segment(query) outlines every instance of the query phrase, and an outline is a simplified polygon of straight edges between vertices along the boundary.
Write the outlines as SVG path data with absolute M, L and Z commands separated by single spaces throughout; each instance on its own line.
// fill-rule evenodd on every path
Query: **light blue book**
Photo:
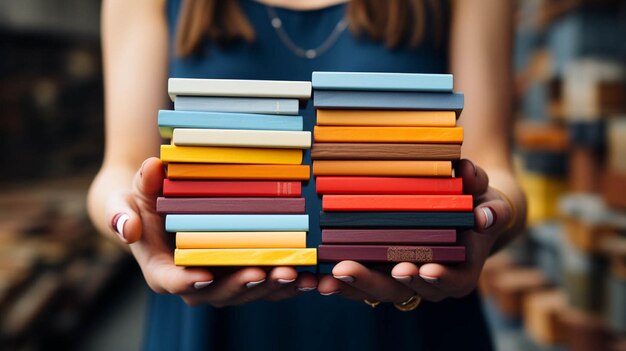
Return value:
M 309 220 L 308 215 L 280 215 L 258 214 L 251 215 L 235 214 L 167 214 L 165 220 L 165 227 L 167 232 L 190 231 L 308 231 L 309 225 Z
M 436 92 L 452 92 L 453 88 L 453 76 L 450 74 L 429 74 L 407 73 L 382 73 L 360 72 L 313 72 L 312 77 L 312 85 L 315 90 L 353 90 L 392 91 Z
M 160 110 L 158 113 L 158 125 L 161 136 L 166 139 L 172 139 L 173 128 L 195 128 L 218 129 L 263 130 L 294 131 L 303 131 L 303 116 L 286 116 L 255 114 L 232 113 L 218 112 L 201 112 Z
M 192 96 L 177 96 L 174 105 L 176 111 L 201 111 L 224 112 L 261 114 L 297 115 L 299 111 L 299 100 L 295 99 L 269 98 L 226 97 Z

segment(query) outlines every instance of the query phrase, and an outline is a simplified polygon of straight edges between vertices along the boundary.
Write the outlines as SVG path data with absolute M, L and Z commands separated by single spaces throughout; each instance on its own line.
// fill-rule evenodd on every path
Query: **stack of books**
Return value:
M 161 146 L 161 159 L 167 166 L 167 177 L 163 185 L 163 196 L 157 200 L 157 212 L 165 214 L 165 230 L 176 233 L 175 265 L 187 266 L 316 265 L 316 248 L 305 248 L 309 222 L 305 209 L 305 199 L 301 196 L 302 182 L 309 179 L 310 167 L 302 164 L 303 150 L 311 147 L 311 133 L 303 130 L 303 117 L 297 116 L 300 106 L 305 105 L 311 94 L 311 82 L 198 79 L 169 79 L 168 91 L 175 106 L 175 111 L 159 111 L 158 122 L 162 138 L 171 139 L 171 144 Z
M 314 72 L 312 81 L 317 119 L 311 156 L 313 160 L 313 174 L 316 178 L 316 191 L 323 197 L 320 224 L 322 228 L 322 243 L 318 249 L 318 260 L 328 262 L 355 260 L 365 262 L 461 262 L 465 260 L 465 247 L 457 244 L 457 231 L 473 227 L 474 221 L 472 195 L 463 195 L 462 178 L 454 177 L 453 161 L 460 159 L 463 129 L 455 124 L 464 105 L 463 94 L 452 92 L 453 80 L 452 75 L 424 74 L 325 72 Z

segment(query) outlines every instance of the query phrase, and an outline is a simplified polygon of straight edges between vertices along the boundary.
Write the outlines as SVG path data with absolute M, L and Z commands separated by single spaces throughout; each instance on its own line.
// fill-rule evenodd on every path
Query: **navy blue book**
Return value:
M 435 93 L 413 92 L 371 91 L 350 91 L 328 90 L 315 90 L 313 102 L 316 108 L 325 109 L 377 109 L 400 110 L 436 110 L 455 111 L 458 117 L 462 110 L 464 105 L 464 95 L 461 93 Z
M 474 227 L 474 212 L 328 212 L 320 211 L 320 226 L 323 228 L 343 228 L 360 229 L 367 228 L 371 229 L 388 228 L 417 228 L 440 229 L 448 228 L 465 229 Z

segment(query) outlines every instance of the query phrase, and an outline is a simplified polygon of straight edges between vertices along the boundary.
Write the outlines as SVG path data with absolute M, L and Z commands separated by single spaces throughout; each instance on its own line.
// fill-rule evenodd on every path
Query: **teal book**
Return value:
M 400 91 L 429 92 L 438 92 L 451 93 L 453 89 L 453 76 L 450 74 L 431 74 L 409 73 L 390 73 L 368 72 L 313 72 L 312 77 L 312 84 L 314 89 L 319 90 L 345 90 Z
M 165 216 L 165 228 L 167 232 L 192 231 L 308 231 L 309 215 L 277 214 L 169 214 Z

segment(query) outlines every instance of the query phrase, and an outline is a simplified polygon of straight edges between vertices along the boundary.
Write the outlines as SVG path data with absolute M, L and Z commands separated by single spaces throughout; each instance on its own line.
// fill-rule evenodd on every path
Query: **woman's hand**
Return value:
M 260 299 L 278 300 L 295 296 L 301 292 L 313 290 L 317 284 L 317 280 L 313 274 L 307 273 L 298 274 L 293 267 L 277 267 L 269 269 L 250 267 L 235 269 L 207 269 L 199 267 L 187 267 L 175 266 L 173 258 L 174 234 L 165 232 L 163 217 L 155 212 L 156 200 L 162 190 L 164 175 L 163 165 L 158 158 L 148 158 L 134 177 L 132 192 L 112 194 L 107 203 L 107 217 L 110 221 L 112 229 L 124 243 L 128 243 L 131 251 L 138 263 L 149 286 L 158 293 L 179 295 L 189 305 L 209 304 L 218 307 L 241 304 Z
M 407 301 L 416 294 L 429 301 L 440 301 L 449 297 L 463 297 L 475 289 L 482 268 L 500 234 L 507 230 L 512 220 L 512 206 L 494 189 L 489 187 L 489 181 L 486 173 L 468 160 L 461 160 L 457 169 L 457 176 L 463 177 L 464 193 L 474 195 L 474 207 L 475 229 L 458 233 L 458 243 L 466 247 L 466 260 L 463 264 L 449 265 L 430 263 L 421 265 L 405 262 L 397 264 L 389 273 L 367 268 L 362 264 L 352 261 L 342 261 L 333 268 L 332 275 L 321 278 L 318 288 L 319 292 L 324 295 L 339 293 L 351 299 L 390 302 L 398 304 Z

